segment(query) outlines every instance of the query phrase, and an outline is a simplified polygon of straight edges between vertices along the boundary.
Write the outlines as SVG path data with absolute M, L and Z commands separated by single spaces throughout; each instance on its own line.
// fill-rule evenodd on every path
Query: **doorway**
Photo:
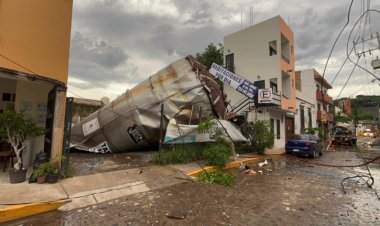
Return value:
M 294 118 L 289 117 L 285 117 L 286 121 L 285 119 L 285 131 L 286 137 L 285 135 L 286 143 L 294 134 Z

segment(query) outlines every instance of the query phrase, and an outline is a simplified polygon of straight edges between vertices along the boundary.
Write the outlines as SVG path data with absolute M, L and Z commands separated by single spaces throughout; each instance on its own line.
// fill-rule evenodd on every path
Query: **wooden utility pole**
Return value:
M 54 162 L 58 162 L 60 165 L 62 153 L 63 148 L 64 128 L 65 115 L 66 95 L 66 89 L 58 87 L 56 89 L 55 103 L 54 108 L 53 127 L 52 132 L 51 157 Z

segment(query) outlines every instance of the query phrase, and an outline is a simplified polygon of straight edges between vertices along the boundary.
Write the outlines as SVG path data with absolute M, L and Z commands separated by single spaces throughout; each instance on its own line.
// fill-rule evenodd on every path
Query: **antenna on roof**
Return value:
M 241 30 L 243 25 L 242 24 L 242 20 L 243 14 L 241 10 Z

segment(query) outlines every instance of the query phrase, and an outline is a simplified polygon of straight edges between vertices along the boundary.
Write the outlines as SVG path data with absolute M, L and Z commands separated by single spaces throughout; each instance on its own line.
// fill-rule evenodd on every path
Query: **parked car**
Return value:
M 332 138 L 332 143 L 335 144 L 339 144 L 337 145 L 343 144 L 347 144 L 351 146 L 352 145 L 356 145 L 357 139 L 357 138 L 351 131 L 347 130 L 343 131 L 339 131 L 334 134 Z
M 376 136 L 376 132 L 370 129 L 365 129 L 363 133 L 363 136 L 368 137 L 374 137 L 375 139 Z
M 310 134 L 297 134 L 290 138 L 292 139 L 287 141 L 285 148 L 287 154 L 293 153 L 301 155 L 310 155 L 315 158 L 318 157 L 323 154 L 322 152 L 323 150 L 322 143 L 318 137 L 314 135 Z

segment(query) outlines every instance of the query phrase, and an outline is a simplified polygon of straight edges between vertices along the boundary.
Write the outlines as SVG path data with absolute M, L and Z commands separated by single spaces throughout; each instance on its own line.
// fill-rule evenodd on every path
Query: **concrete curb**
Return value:
M 243 165 L 247 165 L 257 163 L 263 161 L 264 161 L 264 157 L 256 157 L 254 158 L 249 158 L 237 161 L 234 161 L 226 164 L 222 169 L 223 170 L 225 170 L 239 167 Z M 195 170 L 188 173 L 187 172 L 187 176 L 198 177 L 204 170 L 208 172 L 219 168 L 212 166 L 206 166 L 208 167 L 203 167 L 203 169 Z
M 54 210 L 67 203 L 71 201 L 69 200 L 57 200 L 59 201 L 46 202 L 42 202 L 27 204 L 8 206 L 10 207 L 4 207 L 0 208 L 0 223 L 25 217 Z

